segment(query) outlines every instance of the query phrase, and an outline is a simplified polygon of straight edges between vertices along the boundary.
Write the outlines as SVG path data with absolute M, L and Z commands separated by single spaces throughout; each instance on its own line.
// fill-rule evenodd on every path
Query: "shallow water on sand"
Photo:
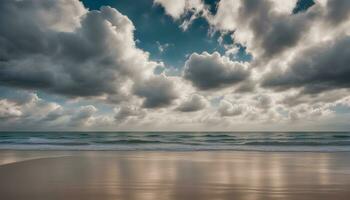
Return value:
M 350 196 L 350 152 L 327 153 L 296 152 L 292 153 L 280 152 L 235 152 L 231 151 L 169 152 L 160 151 L 146 152 L 131 151 L 127 152 L 115 151 L 44 151 L 0 151 L 0 157 L 12 158 L 13 163 L 0 165 L 0 199 L 24 199 L 28 200 L 53 199 L 89 199 L 110 200 L 114 199 L 129 200 L 167 199 L 172 200 L 185 199 L 193 199 L 207 200 L 218 199 L 269 200 L 273 199 L 294 200 L 320 200 L 327 199 L 348 200 Z M 31 156 L 32 160 L 24 159 Z

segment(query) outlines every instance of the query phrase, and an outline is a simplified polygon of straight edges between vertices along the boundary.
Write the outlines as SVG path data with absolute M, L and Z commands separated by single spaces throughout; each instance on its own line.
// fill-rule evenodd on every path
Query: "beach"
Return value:
M 0 0 L 0 200 L 350 200 L 350 0 L 108 0 Z
M 35 200 L 60 199 L 70 200 L 85 199 L 119 199 L 123 200 L 174 199 L 233 199 L 256 200 L 272 199 L 297 200 L 313 200 L 328 199 L 347 200 L 350 196 L 350 152 L 344 152 L 267 152 L 245 151 L 191 151 L 185 152 L 177 151 L 36 151 L 0 150 L 0 199 L 8 200 L 17 199 Z

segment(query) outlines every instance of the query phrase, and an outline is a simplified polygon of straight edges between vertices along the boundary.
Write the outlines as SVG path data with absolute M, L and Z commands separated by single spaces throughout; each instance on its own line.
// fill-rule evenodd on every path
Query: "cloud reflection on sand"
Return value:
M 39 196 L 56 199 L 64 193 L 66 199 L 74 199 L 78 197 L 82 199 L 129 199 L 133 200 L 164 199 L 245 199 L 249 200 L 268 199 L 346 199 L 350 194 L 350 168 L 349 153 L 275 153 L 243 152 L 69 152 L 72 157 L 41 159 L 6 165 L 0 168 L 0 174 L 2 178 L 0 190 L 2 196 L 10 198 L 17 197 L 23 192 L 29 200 Z M 16 194 L 8 188 L 12 186 L 16 187 Z M 48 170 L 49 174 L 42 173 L 43 170 Z M 35 187 L 31 184 L 35 180 Z M 10 176 L 16 172 L 16 176 Z

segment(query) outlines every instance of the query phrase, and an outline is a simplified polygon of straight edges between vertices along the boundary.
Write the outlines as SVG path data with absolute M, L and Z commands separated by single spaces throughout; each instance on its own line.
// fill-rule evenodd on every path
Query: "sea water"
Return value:
M 140 150 L 145 151 L 152 150 L 175 151 L 207 151 L 216 150 L 239 151 L 304 151 L 327 152 L 350 151 L 350 132 L 0 132 L 0 149 L 23 150 Z

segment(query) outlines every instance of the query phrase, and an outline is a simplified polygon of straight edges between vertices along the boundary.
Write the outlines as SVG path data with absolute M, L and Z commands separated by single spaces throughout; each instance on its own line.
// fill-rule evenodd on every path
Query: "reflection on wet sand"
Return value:
M 244 199 L 249 200 L 272 199 L 312 199 L 350 199 L 350 153 L 287 153 L 231 152 L 62 152 L 66 156 L 51 158 L 43 158 L 4 165 L 0 165 L 0 199 L 123 199 L 129 200 L 180 199 L 202 199 Z M 20 157 L 21 152 L 6 153 L 8 155 Z M 1 151 L 0 155 L 6 155 Z

